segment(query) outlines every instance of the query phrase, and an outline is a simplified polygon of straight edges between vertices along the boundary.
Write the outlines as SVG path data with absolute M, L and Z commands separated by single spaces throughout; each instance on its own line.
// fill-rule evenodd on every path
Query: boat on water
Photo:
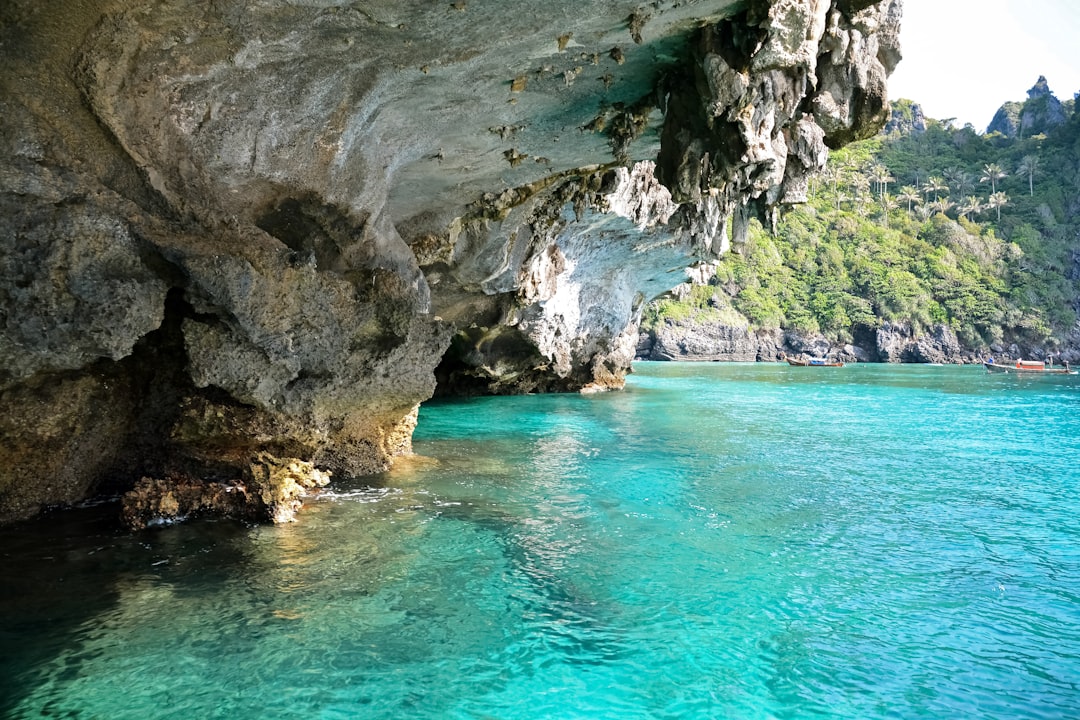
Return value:
M 1039 361 L 1031 361 L 1019 360 L 1014 364 L 1001 364 L 988 361 L 983 363 L 988 372 L 1006 374 L 1010 373 L 1017 374 L 1044 375 L 1048 374 L 1055 375 L 1076 375 L 1078 371 L 1070 369 L 1068 363 L 1061 366 L 1057 366 Z
M 843 367 L 844 363 L 840 361 L 833 361 L 826 358 L 817 358 L 813 357 L 803 358 L 789 358 L 787 360 L 788 364 L 794 366 L 832 367 Z

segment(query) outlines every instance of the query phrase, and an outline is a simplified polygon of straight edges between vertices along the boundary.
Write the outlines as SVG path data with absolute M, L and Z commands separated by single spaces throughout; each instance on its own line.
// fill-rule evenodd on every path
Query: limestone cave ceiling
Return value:
M 5 152 L 0 160 L 0 392 L 9 408 L 37 398 L 34 412 L 2 421 L 0 514 L 86 495 L 108 470 L 231 474 L 257 456 L 295 457 L 346 472 L 370 472 L 406 448 L 416 406 L 441 384 L 492 393 L 619 386 L 630 362 L 637 314 L 643 301 L 677 284 L 739 239 L 749 218 L 801 197 L 829 147 L 872 134 L 885 119 L 885 79 L 897 62 L 901 0 L 548 0 L 409 0 L 356 2 L 257 0 L 121 2 L 114 0 L 9 0 L 0 7 L 0 138 Z M 33 466 L 63 475 L 50 494 L 21 487 L 17 478 Z M 120 459 L 136 445 L 166 459 L 153 468 Z M 110 428 L 92 424 L 105 411 Z

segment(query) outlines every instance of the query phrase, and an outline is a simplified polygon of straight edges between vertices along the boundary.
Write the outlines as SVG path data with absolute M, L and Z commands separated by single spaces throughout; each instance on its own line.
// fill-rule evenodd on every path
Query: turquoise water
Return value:
M 624 392 L 590 396 L 535 396 L 436 403 L 423 407 L 413 457 L 371 485 L 338 481 L 330 494 L 308 505 L 299 524 L 269 528 L 208 521 L 126 535 L 112 525 L 114 504 L 72 511 L 1 532 L 0 715 L 16 718 L 499 718 L 1077 718 L 1080 712 L 1080 379 L 992 377 L 975 367 L 855 366 L 832 370 L 759 365 L 643 363 Z

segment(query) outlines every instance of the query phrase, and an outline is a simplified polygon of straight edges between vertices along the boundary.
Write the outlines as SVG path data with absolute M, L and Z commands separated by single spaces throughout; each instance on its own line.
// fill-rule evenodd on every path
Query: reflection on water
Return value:
M 0 710 L 12 717 L 626 718 L 1070 717 L 1080 702 L 1080 501 L 1075 460 L 1080 454 L 1080 392 L 1068 384 L 1008 384 L 970 368 L 858 368 L 828 375 L 781 366 L 645 365 L 624 393 L 595 396 L 544 396 L 435 403 L 423 409 L 413 456 L 379 478 L 336 484 L 292 525 L 260 528 L 213 521 L 125 535 L 110 524 L 108 506 L 76 511 L 0 532 L 4 579 L 1 586 Z

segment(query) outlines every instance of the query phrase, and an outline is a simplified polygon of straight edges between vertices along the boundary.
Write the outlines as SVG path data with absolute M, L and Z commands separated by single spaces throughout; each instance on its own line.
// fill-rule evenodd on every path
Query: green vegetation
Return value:
M 812 185 L 809 203 L 788 210 L 774 236 L 754 222 L 747 243 L 724 258 L 709 286 L 693 288 L 687 298 L 656 301 L 645 314 L 645 327 L 664 321 L 730 319 L 736 310 L 751 326 L 821 334 L 835 342 L 850 342 L 861 329 L 873 329 L 886 320 L 911 324 L 918 333 L 938 324 L 949 324 L 964 345 L 977 350 L 997 342 L 1056 348 L 1077 321 L 1076 304 L 1080 296 L 1074 254 L 1080 252 L 1077 223 L 1080 213 L 1080 115 L 1072 114 L 1068 121 L 1047 134 L 1017 140 L 929 119 L 925 133 L 881 135 L 832 153 L 827 169 Z M 911 116 L 911 102 L 899 101 L 897 111 Z

